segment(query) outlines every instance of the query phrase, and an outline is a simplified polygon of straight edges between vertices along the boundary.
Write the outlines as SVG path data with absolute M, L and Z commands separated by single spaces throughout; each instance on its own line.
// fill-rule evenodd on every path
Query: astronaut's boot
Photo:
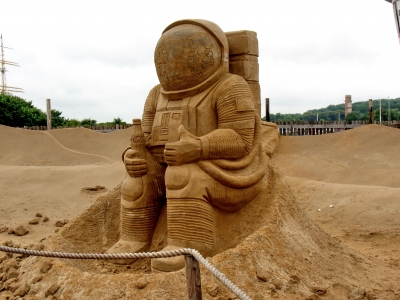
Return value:
M 208 202 L 198 199 L 189 199 L 167 199 L 167 221 L 168 233 L 167 246 L 161 251 L 170 251 L 185 248 L 190 248 L 195 249 L 205 257 L 213 255 L 214 245 L 214 235 L 213 208 Z M 180 270 L 185 266 L 184 255 L 172 257 L 152 259 L 151 262 L 152 272 L 168 272 Z
M 115 254 L 122 253 L 130 253 L 145 252 L 149 250 L 153 233 L 157 222 L 160 209 L 159 206 L 146 207 L 140 208 L 131 208 L 123 206 L 121 202 L 120 239 L 114 246 L 107 250 L 107 253 L 111 253 Z M 114 259 L 110 261 L 117 264 L 129 264 L 137 259 Z

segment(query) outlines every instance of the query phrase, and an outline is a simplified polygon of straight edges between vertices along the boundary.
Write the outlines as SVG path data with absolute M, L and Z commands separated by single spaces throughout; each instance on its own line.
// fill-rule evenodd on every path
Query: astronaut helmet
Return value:
M 219 26 L 212 22 L 204 20 L 192 20 L 188 19 L 175 22 L 168 26 L 164 31 L 158 42 L 155 50 L 154 59 L 157 73 L 161 86 L 161 91 L 165 98 L 172 100 L 181 99 L 195 95 L 205 90 L 222 78 L 229 71 L 229 50 L 227 38 Z

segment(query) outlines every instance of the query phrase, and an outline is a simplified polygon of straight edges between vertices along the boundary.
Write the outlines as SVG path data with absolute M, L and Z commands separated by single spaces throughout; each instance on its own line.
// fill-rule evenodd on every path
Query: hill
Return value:
M 356 120 L 369 120 L 369 101 L 353 102 L 352 105 L 352 114 L 345 119 L 345 108 L 344 103 L 335 105 L 330 105 L 325 108 L 315 109 L 309 110 L 303 113 L 284 114 L 278 113 L 274 114 L 270 114 L 270 121 L 273 122 L 285 121 L 285 122 L 294 120 L 299 121 L 316 121 L 318 116 L 318 120 L 333 121 L 338 121 L 340 115 L 340 120 L 347 120 L 351 121 Z M 373 100 L 373 117 L 375 121 L 379 121 L 379 107 L 381 101 L 382 111 L 382 121 L 387 121 L 389 117 L 389 99 L 379 99 L 377 100 Z M 400 120 L 400 97 L 395 99 L 390 99 L 390 120 Z

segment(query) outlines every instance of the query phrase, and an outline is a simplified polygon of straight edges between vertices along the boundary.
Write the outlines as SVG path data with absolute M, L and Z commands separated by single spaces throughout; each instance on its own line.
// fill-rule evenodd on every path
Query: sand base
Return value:
M 219 269 L 253 299 L 400 299 L 399 234 L 399 174 L 393 171 L 399 167 L 400 130 L 372 125 L 345 132 L 313 137 L 282 137 L 278 149 L 271 162 L 270 175 L 270 193 L 262 196 L 248 205 L 237 220 L 236 228 L 244 228 L 247 236 L 239 236 L 232 230 L 230 244 L 225 251 L 209 259 Z M 52 133 L 61 146 L 51 138 L 52 147 L 47 149 L 54 157 L 53 162 L 42 166 L 31 157 L 28 162 L 23 159 L 29 150 L 34 152 L 43 141 L 37 141 L 39 137 L 48 138 L 48 134 L 19 130 L 20 141 L 10 135 L 10 128 L 0 126 L 0 137 L 11 139 L 14 145 L 30 140 L 29 147 L 18 148 L 21 153 L 7 160 L 0 147 L 2 196 L 1 225 L 20 224 L 30 227 L 31 232 L 21 237 L 0 232 L 1 241 L 12 239 L 14 243 L 24 245 L 44 243 L 45 249 L 76 252 L 104 252 L 118 237 L 119 188 L 112 190 L 124 177 L 123 165 L 118 160 L 117 150 L 108 156 L 97 148 L 103 143 L 108 148 L 110 139 L 122 153 L 130 132 L 124 131 L 105 135 L 88 131 L 59 130 Z M 30 287 L 24 299 L 44 299 L 52 284 L 59 288 L 53 294 L 54 299 L 187 299 L 184 271 L 165 274 L 150 274 L 149 260 L 137 261 L 128 266 L 117 266 L 106 261 L 92 261 L 39 258 L 34 257 L 22 259 L 16 254 L 2 263 L 0 267 L 16 261 L 19 267 L 17 279 L 2 280 L 0 298 L 13 297 L 25 284 Z M 235 299 L 234 295 L 202 267 L 203 299 Z M 165 234 L 164 215 L 161 220 L 151 249 L 156 250 L 163 246 Z M 103 184 L 109 191 L 98 194 L 82 193 L 81 188 Z M 51 221 L 35 225 L 27 224 L 38 211 L 49 217 Z M 56 219 L 71 219 L 58 233 L 54 233 Z M 96 147 L 80 146 L 89 137 Z M 53 267 L 44 273 L 39 270 L 49 261 Z M 55 153 L 66 151 L 64 160 Z M 247 226 L 255 221 L 259 222 L 253 226 Z

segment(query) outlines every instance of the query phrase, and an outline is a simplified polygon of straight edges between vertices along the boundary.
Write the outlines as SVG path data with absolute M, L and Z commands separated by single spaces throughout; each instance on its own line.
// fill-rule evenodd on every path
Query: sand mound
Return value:
M 399 277 L 399 275 L 390 273 L 374 261 L 343 245 L 312 223 L 297 205 L 289 187 L 285 184 L 278 170 L 270 169 L 269 179 L 270 192 L 253 201 L 236 216 L 236 228 L 225 229 L 231 233 L 232 241 L 224 252 L 209 259 L 212 263 L 241 288 L 253 299 L 281 298 L 286 299 L 304 299 L 312 294 L 315 300 L 319 295 L 325 295 L 327 299 L 373 299 L 377 297 L 387 299 L 396 299 L 395 288 L 384 280 L 390 276 Z M 100 261 L 65 260 L 31 257 L 20 262 L 19 275 L 19 286 L 29 285 L 33 299 L 42 299 L 51 286 L 57 285 L 55 296 L 60 299 L 187 299 L 184 270 L 166 274 L 149 274 L 149 260 L 138 261 L 127 267 L 116 266 L 108 262 Z M 78 252 L 102 252 L 118 239 L 119 187 L 105 196 L 100 198 L 84 213 L 66 226 L 46 244 L 46 250 L 52 250 Z M 207 271 L 202 268 L 202 282 L 205 299 L 236 299 L 233 295 Z M 161 216 L 153 241 L 152 250 L 162 247 L 165 234 L 165 216 Z M 242 228 L 249 236 L 236 237 L 234 233 L 237 228 Z M 45 273 L 40 271 L 45 264 L 53 266 Z M 255 219 L 258 224 L 251 224 Z M 35 280 L 40 275 L 40 281 Z
M 130 129 L 127 129 L 107 134 L 100 133 L 87 129 L 82 128 L 70 129 L 63 129 L 48 131 L 33 131 L 9 127 L 0 125 L 0 138 L 2 142 L 0 144 L 0 165 L 7 165 L 60 166 L 107 163 L 121 161 L 121 154 L 126 148 L 129 142 Z
M 282 137 L 277 151 L 274 155 L 274 160 L 285 175 L 329 182 L 339 183 L 386 186 L 391 187 L 400 187 L 400 148 L 400 130 L 389 127 L 377 125 L 369 125 L 338 133 L 318 136 Z
M 125 171 L 121 158 L 121 154 L 129 142 L 130 130 L 123 130 L 107 134 L 98 133 L 84 128 L 55 130 L 43 132 L 13 128 L 0 125 L 0 203 L 0 230 L 0 243 L 12 239 L 17 243 L 26 246 L 44 239 L 48 236 L 54 234 L 56 221 L 75 218 L 93 203 L 98 194 L 82 192 L 82 188 L 89 187 L 104 186 L 105 188 L 97 193 L 105 194 L 107 190 L 111 190 L 123 180 Z M 21 225 L 29 229 L 29 234 L 21 236 L 8 235 L 7 231 Z M 28 224 L 36 217 L 36 213 L 42 214 L 38 224 Z M 42 222 L 45 216 L 50 219 L 46 222 Z
M 325 231 L 340 239 L 343 243 L 369 257 L 378 258 L 383 264 L 393 268 L 399 272 L 400 254 L 400 220 L 398 216 L 400 211 L 399 188 L 331 183 L 286 176 L 284 180 L 288 183 L 300 206 L 314 222 L 315 222 Z
M 272 161 L 285 175 L 284 180 L 288 183 L 300 206 L 314 222 L 346 245 L 360 252 L 370 258 L 377 259 L 379 264 L 399 274 L 400 256 L 400 222 L 398 215 L 400 208 L 399 196 L 400 190 L 399 162 L 400 130 L 375 124 L 339 133 L 309 137 L 281 137 L 279 146 Z
M 56 220 L 72 219 L 76 217 L 92 204 L 99 195 L 82 192 L 82 188 L 88 187 L 105 186 L 103 190 L 99 191 L 100 194 L 105 194 L 107 190 L 111 190 L 123 180 L 125 171 L 122 163 L 107 164 L 82 165 L 74 166 L 48 166 L 44 167 L 34 166 L 0 166 L 0 173 L 0 227 L 14 228 L 20 225 L 26 226 L 29 230 L 29 235 L 17 237 L 6 232 L 0 234 L 0 243 L 11 239 L 20 244 L 25 245 L 36 243 L 50 235 L 54 234 Z M 42 213 L 39 224 L 33 225 L 28 223 L 35 218 L 36 213 Z M 42 222 L 45 215 L 49 218 L 49 222 Z
M 89 153 L 103 156 L 116 161 L 121 161 L 121 155 L 123 152 L 129 145 L 131 130 L 130 128 L 109 133 L 101 133 L 83 128 L 74 128 L 76 129 L 53 130 L 49 132 L 54 138 L 58 140 L 61 144 L 70 149 L 78 152 Z M 77 141 L 77 136 L 79 137 L 78 142 Z

